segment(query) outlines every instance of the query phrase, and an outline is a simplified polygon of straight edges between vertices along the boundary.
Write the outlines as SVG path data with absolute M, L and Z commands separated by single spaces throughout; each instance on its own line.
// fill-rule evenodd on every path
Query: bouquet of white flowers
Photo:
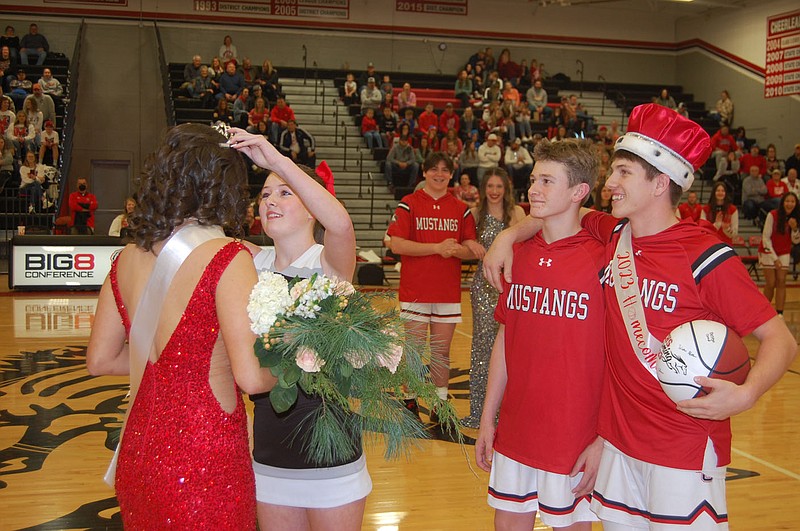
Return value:
M 312 423 L 307 440 L 302 441 L 313 461 L 321 465 L 352 458 L 358 449 L 350 434 L 367 432 L 384 434 L 387 442 L 386 457 L 395 457 L 406 451 L 414 440 L 429 436 L 419 419 L 406 409 L 401 399 L 404 389 L 415 394 L 437 412 L 442 428 L 461 441 L 456 414 L 449 402 L 438 397 L 424 362 L 431 360 L 418 341 L 402 337 L 403 325 L 395 309 L 381 311 L 381 294 L 360 293 L 348 282 L 317 275 L 307 279 L 287 281 L 281 274 L 262 272 L 250 296 L 248 307 L 252 330 L 259 335 L 254 348 L 261 365 L 269 368 L 278 381 L 270 393 L 270 402 L 277 413 L 285 412 L 296 403 L 299 388 L 308 394 L 322 397 L 321 405 L 305 420 Z

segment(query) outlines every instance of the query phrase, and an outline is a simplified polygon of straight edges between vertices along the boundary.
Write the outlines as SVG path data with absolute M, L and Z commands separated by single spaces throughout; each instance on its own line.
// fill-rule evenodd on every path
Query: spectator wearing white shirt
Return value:
M 50 68 L 44 68 L 42 77 L 39 79 L 38 83 L 42 89 L 43 93 L 52 97 L 61 97 L 63 94 L 63 87 L 58 79 L 52 76 L 52 72 Z
M 502 157 L 501 147 L 497 145 L 498 137 L 495 133 L 489 134 L 485 143 L 481 144 L 478 150 L 478 160 L 479 162 L 477 174 L 479 182 L 482 181 L 484 174 L 497 168 Z
M 523 190 L 528 188 L 530 175 L 533 169 L 533 159 L 527 149 L 521 146 L 521 142 L 520 138 L 515 138 L 510 145 L 506 148 L 504 161 L 506 169 L 513 183 L 515 190 Z
M 788 185 L 788 191 L 800 196 L 800 180 L 798 180 L 798 172 L 796 168 L 792 168 L 787 171 L 786 176 L 781 180 Z

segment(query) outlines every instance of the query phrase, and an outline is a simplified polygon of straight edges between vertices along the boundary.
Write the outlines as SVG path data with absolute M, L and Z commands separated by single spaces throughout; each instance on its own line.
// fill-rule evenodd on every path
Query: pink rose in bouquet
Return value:
M 319 372 L 322 366 L 325 365 L 325 361 L 320 358 L 314 350 L 306 347 L 302 347 L 296 351 L 296 364 L 305 372 L 311 373 L 314 372 Z

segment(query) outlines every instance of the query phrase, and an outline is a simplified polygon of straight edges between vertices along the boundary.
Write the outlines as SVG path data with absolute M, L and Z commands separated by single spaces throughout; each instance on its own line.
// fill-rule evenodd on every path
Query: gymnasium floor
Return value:
M 96 302 L 95 293 L 66 292 L 52 293 L 9 293 L 5 276 L 0 276 L 0 439 L 0 530 L 121 529 L 115 497 L 101 479 L 112 453 L 105 445 L 108 434 L 118 427 L 120 403 L 126 392 L 126 377 L 89 377 L 85 367 L 85 351 Z M 492 530 L 492 513 L 485 503 L 488 475 L 474 466 L 473 446 L 462 447 L 443 440 L 422 441 L 409 460 L 383 461 L 381 442 L 367 448 L 368 464 L 375 487 L 368 500 L 363 529 L 379 531 Z M 800 361 L 796 361 L 788 374 L 751 410 L 734 419 L 733 461 L 729 471 L 728 495 L 732 530 L 757 530 L 800 529 L 799 519 L 791 503 L 800 488 L 800 422 Z M 464 321 L 457 329 L 453 345 L 450 390 L 460 414 L 468 413 L 468 380 L 471 321 L 469 295 L 463 292 Z M 785 318 L 796 337 L 800 336 L 800 290 L 791 287 Z M 476 436 L 476 430 L 464 430 L 465 435 Z M 756 342 L 747 338 L 752 354 Z

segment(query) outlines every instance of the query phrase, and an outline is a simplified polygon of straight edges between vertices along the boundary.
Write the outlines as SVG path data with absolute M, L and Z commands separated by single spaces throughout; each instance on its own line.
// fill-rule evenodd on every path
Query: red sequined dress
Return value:
M 215 301 L 215 292 L 220 276 L 238 252 L 246 250 L 240 243 L 232 242 L 221 249 L 209 263 L 194 291 L 178 325 L 155 363 L 148 362 L 125 429 L 119 456 L 115 487 L 125 529 L 177 529 L 254 530 L 256 517 L 255 483 L 249 451 L 246 414 L 240 392 L 236 390 L 236 407 L 232 413 L 224 412 L 209 386 L 210 360 L 219 330 Z M 130 320 L 120 296 L 115 260 L 110 276 L 115 299 L 126 330 L 130 332 Z

